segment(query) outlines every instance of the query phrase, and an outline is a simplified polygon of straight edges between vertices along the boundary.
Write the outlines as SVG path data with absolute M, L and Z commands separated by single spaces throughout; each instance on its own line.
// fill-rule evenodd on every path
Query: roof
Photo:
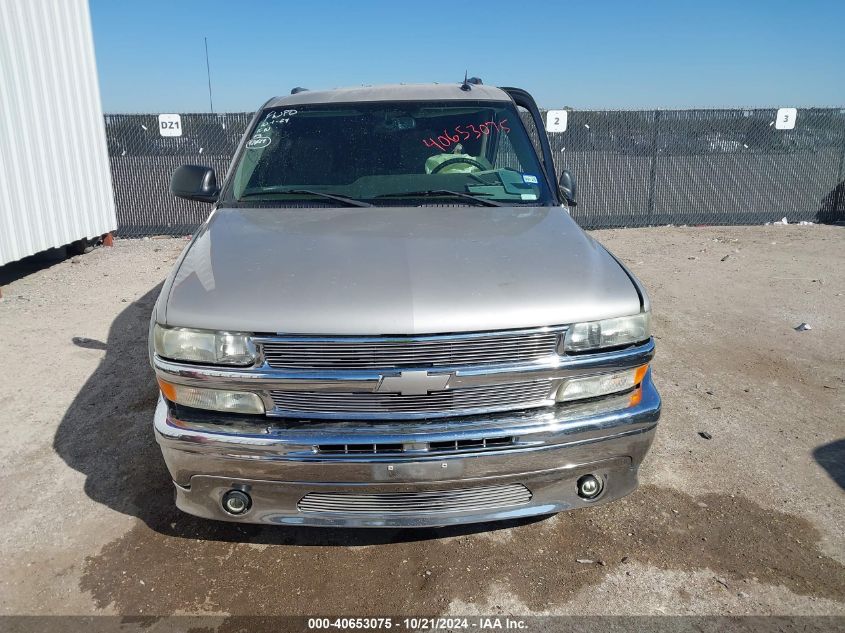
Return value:
M 479 85 L 472 85 L 471 90 L 462 90 L 459 83 L 452 84 L 393 84 L 374 86 L 365 86 L 319 91 L 306 90 L 292 95 L 271 99 L 265 107 L 312 104 L 361 102 L 384 101 L 434 101 L 457 100 L 510 101 L 510 97 L 501 89 L 493 86 Z

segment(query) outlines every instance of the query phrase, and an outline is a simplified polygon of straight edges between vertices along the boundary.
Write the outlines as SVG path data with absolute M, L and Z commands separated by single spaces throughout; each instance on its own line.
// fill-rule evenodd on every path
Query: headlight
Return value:
M 556 401 L 563 402 L 598 397 L 629 390 L 641 383 L 649 365 L 644 365 L 639 367 L 617 372 L 568 380 L 561 384 L 556 395 Z
M 171 383 L 159 379 L 159 385 L 164 396 L 170 401 L 190 407 L 235 413 L 254 414 L 264 414 L 265 410 L 263 402 L 257 394 L 248 392 L 236 392 L 223 390 L 200 388 Z
M 650 336 L 650 312 L 644 312 L 640 314 L 591 322 L 574 324 L 567 330 L 564 341 L 563 352 L 579 352 L 626 345 L 646 341 Z
M 196 330 L 185 328 L 168 328 L 156 324 L 154 328 L 154 347 L 157 354 L 162 357 L 173 360 L 212 364 L 243 366 L 253 365 L 257 357 L 255 345 L 247 334 L 231 332 L 218 332 L 206 330 Z

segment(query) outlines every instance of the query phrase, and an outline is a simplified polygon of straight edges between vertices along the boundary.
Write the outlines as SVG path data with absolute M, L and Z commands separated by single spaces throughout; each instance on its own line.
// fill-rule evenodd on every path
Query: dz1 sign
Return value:
M 182 136 L 181 118 L 180 114 L 159 114 L 158 117 L 160 135 L 164 137 L 177 137 Z

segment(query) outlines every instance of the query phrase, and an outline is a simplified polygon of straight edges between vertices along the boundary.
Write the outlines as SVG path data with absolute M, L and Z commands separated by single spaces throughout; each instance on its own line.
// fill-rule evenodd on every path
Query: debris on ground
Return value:
M 794 328 L 797 331 L 805 331 L 812 330 L 812 326 L 805 322 L 803 322 Z
M 730 254 L 728 254 L 726 255 L 719 260 L 723 262 L 726 261 L 730 256 Z
M 588 559 L 576 559 L 576 563 L 577 562 L 581 564 L 594 564 L 595 561 Z
M 775 221 L 770 223 L 766 221 L 765 225 L 788 225 L 789 223 L 787 217 L 783 217 L 780 221 Z M 796 223 L 797 225 L 806 226 L 814 225 L 815 223 L 811 221 L 803 221 L 803 220 Z
M 704 431 L 700 431 L 699 430 L 698 435 L 704 439 L 708 440 L 712 439 L 712 435 L 708 432 Z

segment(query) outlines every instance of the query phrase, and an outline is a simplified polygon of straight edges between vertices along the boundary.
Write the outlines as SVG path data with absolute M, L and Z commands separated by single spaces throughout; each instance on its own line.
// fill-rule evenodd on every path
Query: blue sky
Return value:
M 651 2 L 491 0 L 472 2 L 429 0 L 412 2 L 374 0 L 279 2 L 244 0 L 143 0 L 136 2 L 90 0 L 103 107 L 106 112 L 208 111 L 208 98 L 203 37 L 208 36 L 215 111 L 253 111 L 270 96 L 288 93 L 293 86 L 323 88 L 376 83 L 458 81 L 466 68 L 489 84 L 519 86 L 530 90 L 542 107 L 613 108 L 779 106 L 845 106 L 845 43 L 842 35 L 845 7 L 843 0 Z

